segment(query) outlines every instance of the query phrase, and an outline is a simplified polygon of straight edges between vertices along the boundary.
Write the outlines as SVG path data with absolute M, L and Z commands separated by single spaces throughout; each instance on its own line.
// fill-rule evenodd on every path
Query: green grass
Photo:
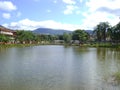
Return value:
M 0 44 L 0 48 L 4 48 L 15 47 L 23 47 L 36 46 L 40 44 Z
M 112 45 L 111 43 L 88 43 L 86 44 L 82 44 L 79 46 L 85 47 L 97 47 L 110 48 L 120 48 L 120 44 L 116 45 Z M 0 48 L 3 47 L 26 47 L 31 46 L 44 45 L 63 45 L 68 46 L 72 44 L 55 44 L 49 43 L 44 44 L 40 43 L 41 44 L 0 44 Z M 78 44 L 73 44 L 71 45 L 74 46 L 78 46 L 80 45 Z
M 113 48 L 120 48 L 120 44 L 116 45 L 112 45 L 111 43 L 89 43 L 87 44 L 83 44 L 82 46 L 95 47 L 100 47 Z

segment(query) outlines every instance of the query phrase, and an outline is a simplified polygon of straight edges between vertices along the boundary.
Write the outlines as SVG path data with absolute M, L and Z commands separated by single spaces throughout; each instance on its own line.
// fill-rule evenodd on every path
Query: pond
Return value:
M 42 46 L 38 46 L 19 48 L 0 48 L 0 90 L 120 90 L 120 85 L 114 85 L 108 82 L 108 80 L 115 72 L 120 71 L 120 51 L 119 49 L 111 48 L 96 48 L 82 47 L 74 46 L 68 47 L 56 45 L 46 45 Z

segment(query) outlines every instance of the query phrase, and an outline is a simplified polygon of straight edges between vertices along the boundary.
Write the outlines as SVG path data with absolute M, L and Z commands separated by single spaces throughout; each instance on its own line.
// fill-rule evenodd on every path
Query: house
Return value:
M 0 27 L 0 34 L 3 34 L 9 36 L 13 36 L 13 31 L 9 29 L 3 28 L 5 27 Z
M 14 36 L 15 38 L 15 31 L 13 30 L 8 29 L 2 26 L 0 26 L 0 34 L 2 34 L 9 37 L 10 38 L 10 42 L 8 43 L 14 43 L 14 38 L 15 40 Z

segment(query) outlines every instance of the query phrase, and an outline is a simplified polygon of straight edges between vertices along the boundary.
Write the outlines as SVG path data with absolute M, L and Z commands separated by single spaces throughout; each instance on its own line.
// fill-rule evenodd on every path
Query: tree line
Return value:
M 75 43 L 76 39 L 80 44 L 88 43 L 92 41 L 95 42 L 104 42 L 119 43 L 120 41 L 120 22 L 116 25 L 115 26 L 111 26 L 108 22 L 101 22 L 97 25 L 96 25 L 94 29 L 92 34 L 91 35 L 84 30 L 79 29 L 74 31 L 71 33 L 65 33 L 62 35 L 50 35 L 40 34 L 36 34 L 30 31 L 22 30 L 17 30 L 15 35 L 14 38 L 14 42 L 17 43 L 25 44 L 26 43 L 30 44 L 33 43 L 54 43 L 55 40 L 60 40 L 64 41 L 64 43 L 70 44 Z M 0 34 L 0 42 L 9 42 L 11 40 L 8 36 Z
M 104 41 L 104 42 L 108 41 L 116 43 L 119 43 L 120 41 L 120 22 L 116 25 L 115 26 L 111 26 L 108 22 L 101 22 L 94 28 L 94 32 L 93 32 L 95 40 L 100 42 Z
M 114 26 L 112 26 L 108 23 L 110 22 L 100 22 L 99 24 L 95 26 L 92 34 L 91 35 L 84 30 L 79 30 L 81 29 L 76 30 L 71 34 L 73 35 L 69 34 L 70 35 L 66 34 L 63 34 L 64 39 L 66 43 L 69 41 L 70 41 L 70 37 L 71 35 L 71 40 L 75 41 L 73 40 L 78 40 L 79 42 L 79 44 L 86 43 L 96 42 L 100 42 L 104 43 L 108 42 L 112 44 L 114 43 L 115 44 L 119 44 L 120 42 L 120 22 Z
M 86 33 L 85 32 L 84 30 L 77 30 L 72 33 L 67 34 L 69 33 L 65 33 L 62 35 L 52 35 L 40 34 L 36 34 L 30 31 L 22 30 L 17 30 L 14 36 L 14 43 L 26 44 L 39 43 L 54 43 L 55 40 L 63 40 L 65 44 L 66 43 L 70 43 L 72 39 L 75 40 L 80 40 L 84 41 L 86 39 L 85 36 L 82 36 Z M 12 40 L 11 37 L 6 35 L 0 34 L 0 42 L 2 42 L 6 43 L 11 41 Z M 81 38 L 84 37 L 84 40 Z

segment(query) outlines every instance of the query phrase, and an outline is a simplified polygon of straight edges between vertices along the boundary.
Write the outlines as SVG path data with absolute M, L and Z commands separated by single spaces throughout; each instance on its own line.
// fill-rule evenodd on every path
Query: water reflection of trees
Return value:
M 120 50 L 112 48 L 97 48 L 96 51 L 96 53 L 98 60 L 118 60 L 119 62 L 120 58 Z
M 0 47 L 0 54 L 3 52 L 5 52 L 7 48 Z
M 81 54 L 79 53 L 84 54 L 89 52 L 89 48 L 85 47 L 82 47 L 74 46 L 73 49 L 74 50 L 76 54 Z
M 96 52 L 97 59 L 98 65 L 101 67 L 99 68 L 106 69 L 106 71 L 114 72 L 120 70 L 120 50 L 113 48 L 98 48 L 97 47 Z

